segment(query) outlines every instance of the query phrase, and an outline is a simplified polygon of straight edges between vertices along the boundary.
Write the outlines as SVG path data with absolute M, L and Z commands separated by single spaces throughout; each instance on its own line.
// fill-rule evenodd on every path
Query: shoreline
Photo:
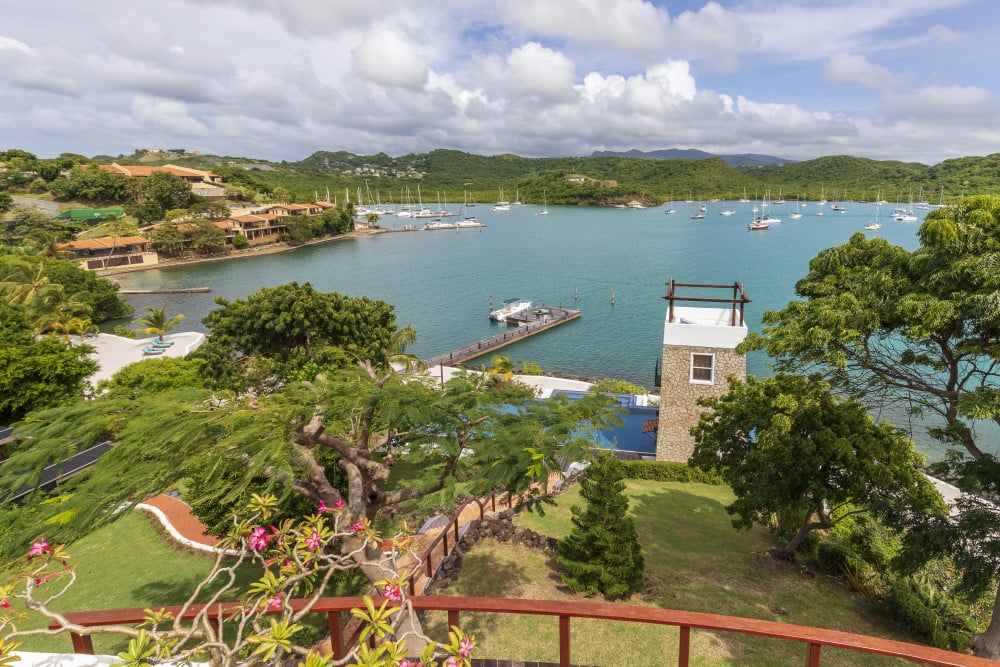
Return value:
M 290 245 L 286 242 L 281 242 L 238 250 L 224 255 L 161 261 L 153 265 L 143 265 L 94 270 L 97 275 L 111 279 L 115 275 L 145 271 L 158 269 L 220 261 L 234 260 L 249 257 L 287 252 L 306 247 L 355 238 L 377 235 L 391 231 L 383 228 L 356 230 L 338 235 L 316 239 L 294 246 Z

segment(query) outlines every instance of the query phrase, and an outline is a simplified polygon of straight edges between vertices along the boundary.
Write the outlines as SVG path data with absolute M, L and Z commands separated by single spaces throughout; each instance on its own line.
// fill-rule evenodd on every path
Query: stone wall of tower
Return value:
M 656 459 L 664 461 L 687 461 L 694 448 L 694 439 L 688 431 L 697 424 L 703 408 L 697 404 L 697 399 L 712 396 L 720 396 L 728 392 L 727 378 L 732 376 L 742 380 L 746 379 L 746 357 L 729 348 L 664 345 L 663 350 L 661 386 L 661 398 L 656 450 Z M 691 383 L 690 379 L 691 353 L 714 355 L 714 380 L 712 384 Z

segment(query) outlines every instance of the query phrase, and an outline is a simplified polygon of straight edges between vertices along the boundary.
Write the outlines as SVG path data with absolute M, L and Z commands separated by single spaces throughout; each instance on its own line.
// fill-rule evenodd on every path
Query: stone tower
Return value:
M 656 447 L 656 460 L 687 461 L 694 448 L 694 440 L 689 431 L 698 421 L 703 408 L 696 403 L 699 398 L 722 395 L 728 392 L 727 377 L 746 378 L 746 359 L 734 349 L 748 334 L 743 315 L 744 305 L 751 301 L 746 297 L 742 284 L 737 282 L 729 285 L 678 283 L 672 280 L 668 283 L 668 307 L 664 328 L 661 381 L 661 396 Z M 699 303 L 697 307 L 675 305 L 679 301 Z M 679 296 L 676 288 L 685 288 L 691 296 Z M 722 298 L 722 289 L 731 290 L 732 298 Z

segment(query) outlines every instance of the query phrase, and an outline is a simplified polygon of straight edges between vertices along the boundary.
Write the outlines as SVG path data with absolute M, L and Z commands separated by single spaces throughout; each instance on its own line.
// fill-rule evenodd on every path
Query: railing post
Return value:
M 560 667 L 570 667 L 570 616 L 559 616 L 559 637 Z
M 679 626 L 679 642 L 678 667 L 688 667 L 690 656 L 690 626 Z
M 71 637 L 74 653 L 92 655 L 94 654 L 94 649 L 91 636 L 89 635 L 83 635 L 75 633 L 71 633 Z
M 454 626 L 459 626 L 459 614 L 458 610 L 449 609 L 447 613 L 448 621 L 448 625 L 449 629 Z
M 821 644 L 811 643 L 809 646 L 807 661 L 807 667 L 819 667 L 820 663 Z
M 328 625 L 330 633 L 331 648 L 334 660 L 342 660 L 345 656 L 345 652 L 342 627 L 339 612 L 328 612 Z M 410 582 L 412 595 L 412 587 L 413 583 L 411 578 Z

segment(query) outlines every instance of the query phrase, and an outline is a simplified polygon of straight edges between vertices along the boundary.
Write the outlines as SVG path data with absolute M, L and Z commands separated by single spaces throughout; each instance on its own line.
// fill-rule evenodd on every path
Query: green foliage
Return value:
M 166 172 L 155 171 L 146 177 L 129 179 L 130 193 L 136 204 L 153 203 L 162 211 L 173 209 L 184 209 L 188 208 L 197 201 L 191 189 L 191 184 L 180 177 Z
M 308 282 L 301 286 L 294 282 L 272 288 L 265 288 L 243 300 L 215 300 L 221 307 L 211 312 L 203 321 L 212 330 L 208 341 L 196 354 L 207 361 L 206 373 L 216 381 L 233 380 L 239 364 L 248 365 L 251 358 L 274 361 L 279 367 L 275 369 L 281 376 L 311 361 L 327 367 L 343 367 L 361 360 L 369 360 L 380 366 L 387 362 L 395 329 L 393 309 L 388 304 L 363 297 L 348 297 L 335 293 L 316 292 Z
M 81 295 L 81 299 L 91 308 L 90 317 L 96 323 L 129 315 L 133 310 L 131 305 L 119 298 L 118 294 L 119 286 L 107 278 L 98 275 L 92 271 L 81 268 L 75 261 L 46 259 L 43 263 L 45 273 L 51 282 L 64 286 L 68 292 Z
M 682 462 L 677 462 L 642 460 L 635 461 L 621 461 L 620 464 L 625 478 L 669 482 L 700 483 L 717 485 L 726 483 L 718 472 L 697 468 Z
M 590 387 L 587 391 L 617 394 L 644 395 L 649 393 L 647 389 L 638 385 L 622 380 L 607 378 L 599 380 Z
M 51 183 L 50 190 L 57 199 L 66 200 L 81 200 L 94 203 L 123 203 L 129 199 L 129 177 L 92 167 L 75 167 L 70 170 L 66 179 L 57 179 Z
M 763 333 L 749 335 L 740 350 L 764 349 L 782 370 L 813 368 L 822 370 L 841 392 L 863 399 L 869 406 L 901 403 L 922 414 L 939 418 L 943 426 L 929 430 L 931 435 L 947 445 L 962 448 L 976 458 L 982 454 L 971 419 L 1000 420 L 1000 403 L 996 387 L 1000 380 L 1000 371 L 994 361 L 1000 357 L 1000 302 L 996 297 L 1000 251 L 1000 196 L 966 198 L 959 205 L 930 212 L 919 230 L 922 246 L 913 252 L 856 233 L 847 244 L 825 250 L 810 262 L 809 274 L 795 285 L 801 300 L 790 302 L 784 310 L 765 313 Z
M 203 361 L 178 357 L 163 357 L 161 358 L 150 358 L 125 366 L 110 379 L 100 382 L 97 388 L 98 394 L 107 391 L 110 395 L 137 398 L 142 395 L 155 395 L 161 392 L 189 387 L 197 389 L 202 387 L 204 383 L 202 372 Z
M 854 560 L 859 559 L 858 555 L 847 545 L 837 540 L 826 539 L 819 541 L 816 547 L 813 560 L 818 569 L 822 572 L 833 575 L 840 575 L 844 573 L 846 567 Z
M 226 245 L 226 236 L 224 231 L 207 220 L 202 219 L 195 221 L 193 228 L 185 234 L 190 241 L 190 248 L 199 254 L 208 255 L 217 253 L 224 250 Z
M 169 221 L 158 226 L 149 233 L 149 237 L 152 247 L 158 252 L 170 255 L 176 255 L 183 249 L 184 235 L 180 230 L 175 222 Z
M 24 314 L 20 309 L 0 302 L 0 424 L 9 424 L 21 419 L 33 410 L 62 404 L 82 397 L 86 379 L 97 370 L 97 364 L 87 355 L 93 349 L 86 345 L 70 346 L 51 336 L 36 340 Z
M 573 529 L 567 537 L 559 541 L 557 562 L 565 571 L 563 581 L 571 590 L 603 595 L 611 599 L 626 597 L 641 589 L 643 582 L 644 564 L 634 518 L 628 512 L 628 501 L 625 495 L 624 474 L 616 458 L 605 453 L 590 465 L 579 491 L 588 504 L 583 510 L 573 506 Z
M 690 464 L 720 473 L 738 498 L 725 509 L 736 516 L 732 525 L 743 530 L 755 525 L 768 525 L 774 514 L 784 514 L 798 521 L 801 530 L 780 550 L 782 555 L 790 558 L 809 531 L 833 526 L 847 516 L 866 511 L 897 522 L 927 513 L 944 515 L 944 508 L 939 495 L 916 467 L 920 459 L 902 433 L 888 423 L 875 424 L 860 404 L 833 395 L 828 384 L 817 379 L 780 374 L 760 381 L 751 376 L 745 383 L 730 379 L 730 391 L 722 397 L 703 399 L 699 403 L 708 409 L 692 432 L 696 442 Z
M 4 192 L 0 192 L 0 213 L 3 213 L 13 208 L 13 200 L 10 194 Z
M 248 247 L 249 243 L 248 239 L 244 236 L 240 235 L 236 235 L 232 237 L 231 242 L 232 246 L 237 249 L 244 249 Z

